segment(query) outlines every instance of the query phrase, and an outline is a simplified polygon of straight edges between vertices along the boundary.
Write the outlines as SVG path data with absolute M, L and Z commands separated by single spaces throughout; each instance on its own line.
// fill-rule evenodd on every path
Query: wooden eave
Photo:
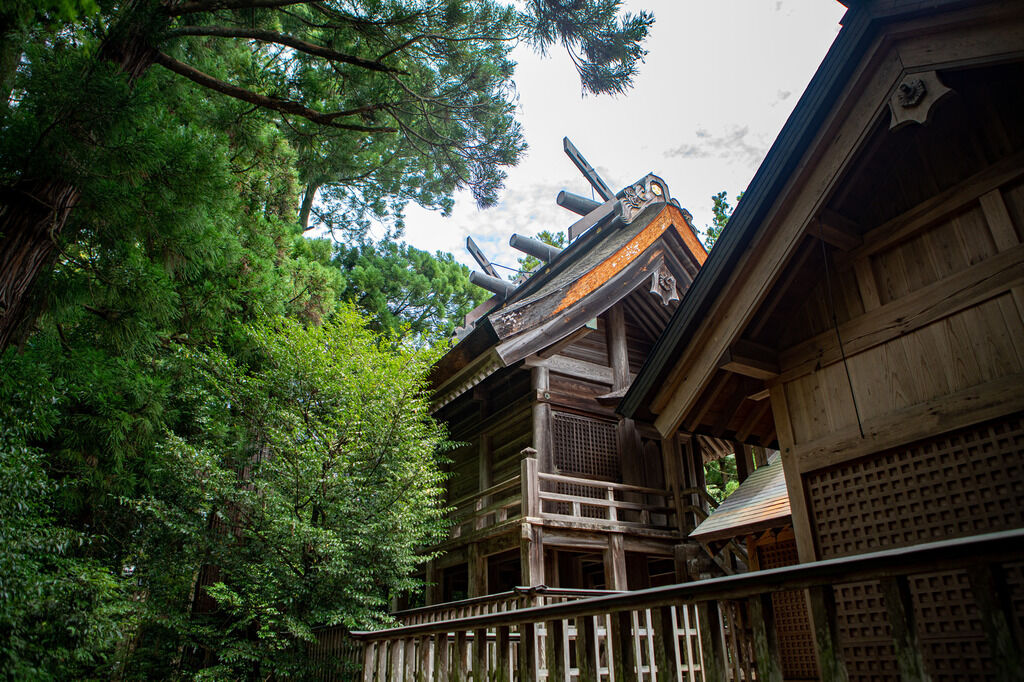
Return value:
M 606 231 L 603 239 L 591 238 L 590 245 L 595 262 L 576 277 L 567 268 L 588 254 L 578 249 L 568 262 L 534 275 L 539 280 L 523 296 L 518 293 L 508 304 L 490 312 L 479 321 L 474 329 L 436 364 L 432 376 L 435 410 L 441 407 L 482 381 L 490 374 L 559 343 L 641 287 L 663 267 L 675 277 L 680 295 L 684 294 L 687 284 L 698 271 L 707 255 L 682 212 L 675 205 L 664 203 L 650 207 L 634 221 L 635 228 L 608 228 L 626 230 L 617 235 Z
M 990 40 L 956 41 L 941 34 L 984 19 L 993 21 L 993 5 L 935 14 L 934 9 L 900 14 L 909 4 L 896 2 L 882 13 L 873 14 L 872 4 L 852 8 L 836 41 L 763 163 L 707 261 L 617 411 L 624 415 L 653 414 L 658 431 L 665 437 L 693 418 L 693 411 L 722 409 L 726 400 L 745 413 L 721 418 L 717 424 L 733 430 L 753 409 L 766 409 L 738 399 L 732 390 L 709 394 L 739 368 L 749 378 L 755 370 L 764 372 L 762 387 L 773 382 L 770 355 L 743 356 L 729 368 L 731 351 L 751 340 L 744 337 L 778 284 L 794 285 L 788 273 L 799 274 L 801 254 L 819 245 L 819 223 L 838 184 L 883 118 L 889 117 L 888 100 L 907 74 L 919 70 L 972 63 L 994 54 L 1021 54 L 1024 41 L 1015 44 L 1012 30 Z M 934 8 L 960 8 L 965 2 L 931 2 Z M 928 47 L 937 43 L 951 46 L 942 55 Z M 735 390 L 750 390 L 745 383 Z
M 781 459 L 777 456 L 767 465 L 757 469 L 704 521 L 691 532 L 689 537 L 706 544 L 738 538 L 772 529 L 783 528 L 792 524 L 790 505 Z

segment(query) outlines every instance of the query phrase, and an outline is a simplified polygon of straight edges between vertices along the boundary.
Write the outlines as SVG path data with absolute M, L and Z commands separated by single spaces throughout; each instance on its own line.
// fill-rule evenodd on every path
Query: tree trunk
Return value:
M 306 188 L 299 214 L 299 222 L 301 230 L 304 232 L 309 229 L 309 219 L 312 207 L 315 200 L 316 194 L 321 185 L 314 183 L 309 183 Z
M 29 330 L 34 314 L 29 303 L 30 290 L 42 271 L 52 266 L 56 252 L 57 240 L 80 194 L 80 189 L 68 181 L 42 178 L 17 182 L 12 186 L 0 189 L 0 353 Z M 153 64 L 155 48 L 149 44 L 148 36 L 155 28 L 153 7 L 137 0 L 128 4 L 99 52 L 99 59 L 115 64 L 132 84 Z M 79 131 L 97 139 L 103 139 L 103 130 Z M 73 113 L 58 119 L 68 121 L 67 125 L 76 125 Z M 53 153 L 40 143 L 40 153 Z
M 0 205 L 0 352 L 26 331 L 29 290 L 41 272 L 52 263 L 56 245 L 55 238 L 63 226 L 79 194 L 78 190 L 68 183 L 57 181 L 40 181 L 20 184 L 9 190 Z

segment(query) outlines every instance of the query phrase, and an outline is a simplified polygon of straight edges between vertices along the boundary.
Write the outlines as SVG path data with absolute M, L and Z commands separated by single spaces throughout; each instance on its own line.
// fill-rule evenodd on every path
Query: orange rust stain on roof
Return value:
M 597 289 L 638 257 L 663 234 L 666 229 L 674 224 L 684 225 L 683 229 L 677 229 L 685 244 L 702 266 L 707 257 L 706 251 L 686 224 L 681 214 L 674 206 L 669 205 L 645 228 L 615 253 L 583 276 L 573 285 L 555 309 L 556 314 L 577 302 Z

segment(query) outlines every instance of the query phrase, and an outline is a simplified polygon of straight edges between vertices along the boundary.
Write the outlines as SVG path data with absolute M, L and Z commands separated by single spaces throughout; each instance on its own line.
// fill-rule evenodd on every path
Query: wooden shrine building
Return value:
M 664 437 L 685 429 L 717 435 L 720 424 L 745 442 L 780 448 L 799 561 L 809 562 L 1024 526 L 1024 2 L 852 2 L 842 33 L 753 181 L 705 265 L 619 408 L 626 417 L 652 421 Z M 809 592 L 823 678 L 861 680 L 904 679 L 1020 679 L 1023 668 L 1007 671 L 1005 658 L 993 663 L 992 636 L 992 622 L 1012 623 L 1024 613 L 1021 562 L 998 567 L 939 572 L 898 579 L 837 585 L 834 605 Z M 997 606 L 983 598 L 995 585 Z
M 465 443 L 450 455 L 449 504 L 456 509 L 451 537 L 440 548 L 445 553 L 428 567 L 429 603 L 500 592 L 518 585 L 626 590 L 674 580 L 673 549 L 686 532 L 667 485 L 661 440 L 650 424 L 616 417 L 615 408 L 707 256 L 685 212 L 670 197 L 665 182 L 650 174 L 603 203 L 592 202 L 579 209 L 584 214 L 569 232 L 576 237 L 563 251 L 534 242 L 527 247 L 548 262 L 516 284 L 473 274 L 497 294 L 468 316 L 458 343 L 436 364 L 433 375 L 435 416 L 449 426 L 451 439 Z

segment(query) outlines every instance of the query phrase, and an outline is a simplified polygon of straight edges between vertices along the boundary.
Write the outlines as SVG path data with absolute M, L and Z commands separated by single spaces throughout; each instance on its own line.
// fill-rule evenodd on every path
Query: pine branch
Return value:
M 169 31 L 169 36 L 206 36 L 248 39 L 278 44 L 308 54 L 332 61 L 345 63 L 375 71 L 407 75 L 407 72 L 389 67 L 377 61 L 370 60 L 342 53 L 323 46 L 301 40 L 286 34 L 267 30 L 218 26 L 186 26 Z
M 275 8 L 298 4 L 307 4 L 311 0 L 187 0 L 176 4 L 169 2 L 165 2 L 165 8 L 168 15 L 177 16 L 202 12 L 212 12 L 220 10 Z
M 351 110 L 327 113 L 317 111 L 297 102 L 259 94 L 217 79 L 189 65 L 183 63 L 162 52 L 156 52 L 154 62 L 194 82 L 201 86 L 265 109 L 301 117 L 318 124 L 340 129 L 366 133 L 387 133 L 398 132 L 397 128 L 378 126 L 364 126 L 337 122 L 338 118 L 361 113 L 364 107 Z

